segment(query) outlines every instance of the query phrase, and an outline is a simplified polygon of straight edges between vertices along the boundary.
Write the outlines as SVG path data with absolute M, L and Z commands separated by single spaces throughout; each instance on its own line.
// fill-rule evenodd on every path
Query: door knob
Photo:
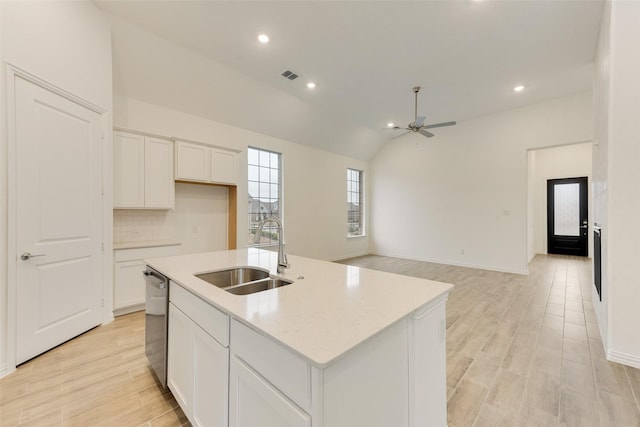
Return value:
M 46 254 L 32 254 L 28 252 L 25 252 L 20 256 L 21 260 L 28 260 L 33 257 L 37 257 L 46 256 Z

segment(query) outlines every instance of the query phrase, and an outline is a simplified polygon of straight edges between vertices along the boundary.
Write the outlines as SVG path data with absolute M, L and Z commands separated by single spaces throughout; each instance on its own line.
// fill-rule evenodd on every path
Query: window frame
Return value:
M 255 243 L 253 239 L 259 223 L 269 216 L 276 216 L 284 225 L 284 208 L 283 175 L 283 154 L 276 151 L 252 146 L 248 146 L 247 151 L 247 218 L 248 222 L 247 227 L 247 243 L 248 247 L 270 247 L 278 244 L 279 234 L 277 238 L 271 237 L 268 242 Z M 277 186 L 278 198 L 269 197 L 269 203 L 276 203 L 276 215 L 271 211 L 262 213 L 263 219 L 251 218 L 254 216 L 261 215 L 261 212 L 253 212 L 251 208 L 253 197 L 250 192 L 251 182 L 258 183 L 258 197 L 259 203 L 263 203 L 260 197 L 260 184 L 274 185 L 271 173 L 275 168 L 271 164 L 271 159 L 268 166 L 262 166 L 260 158 L 261 153 L 266 153 L 277 156 Z M 269 181 L 262 181 L 260 175 L 260 169 L 261 167 L 269 170 Z M 251 163 L 249 150 L 254 150 L 258 152 L 258 164 Z M 258 176 L 257 180 L 251 179 L 251 167 L 258 167 Z M 263 237 L 268 229 L 272 232 L 276 224 L 267 224 L 263 231 Z
M 347 213 L 346 223 L 347 229 L 347 238 L 358 238 L 366 236 L 365 217 L 365 193 L 364 170 L 348 167 L 347 170 Z M 353 209 L 351 209 L 352 201 L 352 196 L 357 194 L 358 208 L 358 221 L 351 221 Z M 356 234 L 349 230 L 353 222 L 359 224 L 360 233 Z M 357 191 L 353 191 L 351 185 L 355 181 L 358 186 Z M 356 172 L 357 180 L 352 179 L 352 173 Z

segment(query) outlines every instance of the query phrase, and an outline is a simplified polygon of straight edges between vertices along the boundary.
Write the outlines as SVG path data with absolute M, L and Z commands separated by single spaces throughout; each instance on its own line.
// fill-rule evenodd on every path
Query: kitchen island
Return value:
M 437 426 L 446 427 L 445 302 L 453 285 L 294 256 L 288 257 L 292 266 L 279 275 L 276 271 L 277 253 L 251 248 L 245 249 L 149 259 L 146 263 L 170 279 L 169 301 L 168 385 L 192 424 L 206 426 Z M 201 273 L 248 266 L 266 269 L 274 276 L 294 282 L 289 285 L 247 295 L 232 294 L 195 276 Z

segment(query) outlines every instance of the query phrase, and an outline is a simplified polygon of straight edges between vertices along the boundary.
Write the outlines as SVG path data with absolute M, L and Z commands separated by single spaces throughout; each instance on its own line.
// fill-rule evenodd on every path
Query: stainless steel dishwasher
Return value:
M 163 387 L 167 387 L 167 342 L 168 320 L 168 308 L 169 300 L 168 296 L 169 284 L 169 279 L 149 266 L 143 273 L 146 279 L 145 338 L 145 353 L 152 369 Z

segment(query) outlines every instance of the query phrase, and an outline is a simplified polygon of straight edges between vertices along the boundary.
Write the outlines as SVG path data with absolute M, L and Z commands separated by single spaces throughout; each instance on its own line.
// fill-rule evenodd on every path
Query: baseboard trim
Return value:
M 606 354 L 607 360 L 629 366 L 635 368 L 640 369 L 640 356 L 631 355 L 613 350 L 607 348 Z
M 145 303 L 140 303 L 142 304 L 138 304 L 114 310 L 113 312 L 113 316 L 116 317 L 127 314 L 132 313 L 137 311 L 141 311 L 145 310 Z
M 529 274 L 528 268 L 522 269 L 509 269 L 500 267 L 481 265 L 464 263 L 448 260 L 426 258 L 424 257 L 417 257 L 400 254 L 387 253 L 381 252 L 374 252 L 373 255 L 385 256 L 390 257 L 406 259 L 416 261 L 429 262 L 439 264 L 470 268 L 514 274 L 525 275 Z
M 0 379 L 10 374 L 16 370 L 15 367 L 12 369 L 8 369 L 6 364 L 2 364 L 1 366 L 0 364 Z
M 368 251 L 362 251 L 364 252 L 359 252 L 351 254 L 342 255 L 337 257 L 331 257 L 324 260 L 326 261 L 333 262 L 353 258 L 369 255 L 371 255 L 372 254 Z

